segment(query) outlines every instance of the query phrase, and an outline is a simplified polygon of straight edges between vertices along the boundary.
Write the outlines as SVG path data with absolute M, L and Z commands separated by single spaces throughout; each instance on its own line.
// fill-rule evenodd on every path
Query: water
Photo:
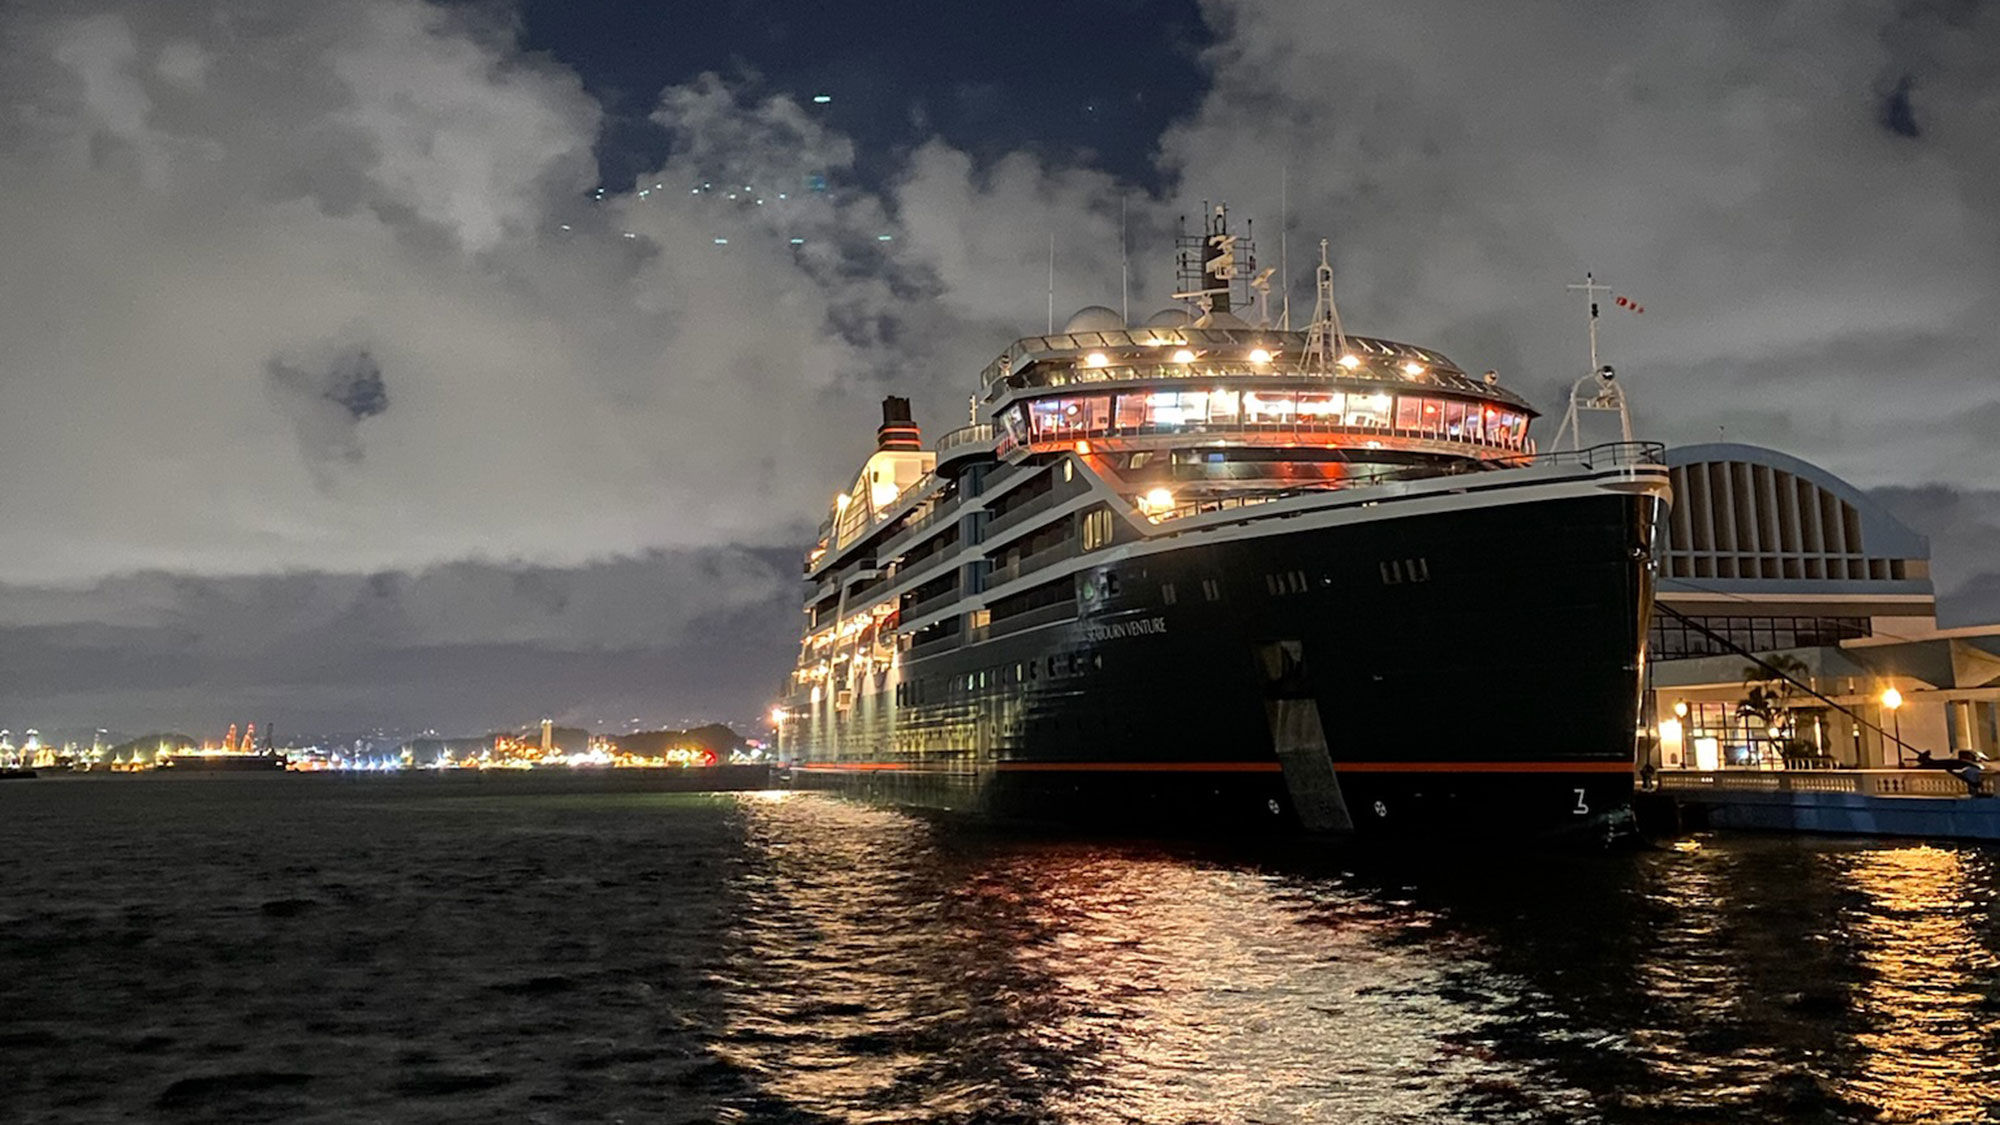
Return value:
M 650 794 L 616 783 L 557 777 L 56 778 L 0 784 L 0 1121 L 172 1121 L 1427 1122 L 2000 1121 L 2000 850 L 1721 836 L 1642 855 L 1560 855 L 1486 850 L 1399 862 L 1299 845 L 1170 844 L 976 831 L 817 796 Z

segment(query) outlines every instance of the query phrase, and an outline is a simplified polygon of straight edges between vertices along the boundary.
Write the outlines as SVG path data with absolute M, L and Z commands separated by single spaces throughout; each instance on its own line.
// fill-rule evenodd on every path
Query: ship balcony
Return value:
M 1003 618 L 992 619 L 986 628 L 986 637 L 995 638 L 1041 626 L 1071 620 L 1077 616 L 1077 609 L 1074 600 L 1065 600 L 1060 603 L 1037 607 Z
M 1032 554 L 1024 556 L 1007 565 L 994 568 L 987 579 L 987 590 L 991 591 L 1049 567 L 1076 557 L 1081 554 L 1081 543 L 1072 536 Z
M 878 557 L 888 558 L 899 556 L 912 544 L 926 537 L 926 533 L 956 518 L 964 512 L 964 504 L 956 498 L 948 502 L 935 506 L 925 514 L 881 542 L 876 548 Z
M 1071 481 L 1054 480 L 1052 486 L 1041 494 L 990 517 L 984 531 L 984 542 L 993 543 L 1005 537 L 1009 531 L 1023 527 L 1033 518 L 1090 491 L 1090 481 L 1087 474 L 1081 474 Z

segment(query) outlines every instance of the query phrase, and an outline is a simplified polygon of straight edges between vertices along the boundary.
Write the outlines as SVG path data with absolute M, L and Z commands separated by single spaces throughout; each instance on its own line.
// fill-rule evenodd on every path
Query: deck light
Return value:
M 1903 704 L 1903 696 L 1893 685 L 1882 692 L 1881 699 L 1882 705 L 1893 712 Z
M 1103 368 L 1109 366 L 1109 359 L 1103 352 L 1091 352 L 1085 358 L 1085 366 L 1092 368 Z
M 1266 349 L 1262 348 L 1258 348 L 1252 350 L 1249 354 L 1249 361 L 1254 364 L 1266 364 L 1272 362 L 1272 353 Z
M 1423 374 L 1425 370 L 1424 366 L 1411 360 L 1402 365 L 1402 369 L 1404 373 L 1413 377 Z
M 1673 706 L 1673 710 L 1676 716 L 1685 717 L 1688 712 L 1688 704 L 1684 701 L 1676 701 Z
M 782 724 L 788 717 L 788 713 L 783 707 L 773 707 L 769 713 L 770 722 L 774 725 Z
M 1337 363 L 1344 368 L 1351 370 L 1358 368 L 1361 364 L 1360 358 L 1350 353 L 1339 357 Z
M 1167 511 L 1174 506 L 1174 496 L 1168 488 L 1160 487 L 1150 490 L 1141 496 L 1139 502 L 1141 508 L 1149 514 Z
M 1172 359 L 1175 364 L 1190 364 L 1194 362 L 1196 357 L 1194 352 L 1188 349 L 1180 349 L 1174 352 Z

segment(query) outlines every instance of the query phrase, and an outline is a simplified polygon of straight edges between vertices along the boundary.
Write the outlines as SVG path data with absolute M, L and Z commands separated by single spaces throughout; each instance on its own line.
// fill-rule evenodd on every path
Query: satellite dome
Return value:
M 1202 327 L 1221 329 L 1246 330 L 1253 328 L 1250 324 L 1230 311 L 1222 310 L 1209 313 L 1203 320 Z
M 1080 309 L 1068 319 L 1063 328 L 1064 333 L 1123 331 L 1126 326 L 1124 318 L 1116 311 L 1097 304 Z
M 1181 308 L 1167 308 L 1155 313 L 1146 320 L 1145 326 L 1157 328 L 1186 327 L 1192 319 L 1186 310 Z

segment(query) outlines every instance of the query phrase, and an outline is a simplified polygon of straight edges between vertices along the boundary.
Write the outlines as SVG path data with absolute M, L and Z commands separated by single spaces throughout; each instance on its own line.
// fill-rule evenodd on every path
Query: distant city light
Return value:
M 806 240 L 800 237 L 794 237 L 789 240 L 791 245 L 800 245 L 804 244 Z
M 831 95 L 825 94 L 819 94 L 812 97 L 813 102 L 817 104 L 826 104 L 832 101 Z
M 882 234 L 877 236 L 877 240 L 881 242 L 887 242 L 892 241 L 892 236 L 888 234 Z
M 713 239 L 714 245 L 728 245 L 728 238 L 718 237 Z

